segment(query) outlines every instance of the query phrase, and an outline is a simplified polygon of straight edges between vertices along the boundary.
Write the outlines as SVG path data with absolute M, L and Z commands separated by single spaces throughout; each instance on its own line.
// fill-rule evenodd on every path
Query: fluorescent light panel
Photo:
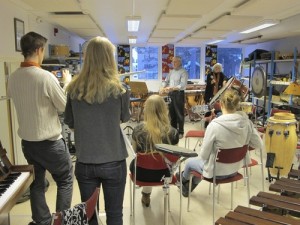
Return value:
M 137 40 L 137 37 L 129 37 L 129 44 L 136 44 Z
M 128 32 L 137 32 L 139 30 L 139 26 L 141 18 L 139 17 L 129 17 L 127 18 Z
M 274 21 L 270 20 L 271 21 L 265 21 L 261 24 L 257 26 L 251 28 L 241 32 L 239 32 L 245 34 L 254 32 L 259 30 L 264 29 L 268 27 L 274 26 L 274 25 L 278 24 L 278 21 Z
M 210 42 L 206 43 L 208 44 L 211 45 L 209 44 L 214 44 L 224 41 L 224 39 L 218 39 L 214 40 Z

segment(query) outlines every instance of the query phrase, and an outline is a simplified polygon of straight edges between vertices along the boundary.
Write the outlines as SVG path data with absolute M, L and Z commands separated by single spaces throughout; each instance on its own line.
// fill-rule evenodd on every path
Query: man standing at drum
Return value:
M 171 102 L 169 105 L 169 111 L 171 122 L 171 126 L 178 130 L 179 136 L 179 138 L 182 138 L 184 133 L 184 101 L 185 103 L 184 96 L 184 91 L 186 87 L 188 78 L 188 74 L 186 70 L 182 67 L 182 61 L 181 57 L 177 56 L 175 56 L 172 61 L 173 66 L 173 70 L 169 73 L 164 82 L 164 88 L 160 91 L 163 93 L 168 93 L 169 96 L 171 100 Z

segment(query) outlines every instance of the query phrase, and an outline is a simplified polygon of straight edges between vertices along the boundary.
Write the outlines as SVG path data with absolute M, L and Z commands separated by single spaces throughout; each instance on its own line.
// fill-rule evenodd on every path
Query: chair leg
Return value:
M 168 212 L 171 212 L 170 207 L 170 190 L 168 194 L 169 195 L 168 198 Z
M 219 201 L 220 191 L 220 183 L 218 186 L 218 191 L 217 202 L 219 205 Z
M 246 175 L 247 189 L 247 197 L 248 207 L 250 207 L 250 185 L 249 178 L 250 180 L 249 176 L 249 173 L 247 165 L 246 167 Z
M 181 162 L 179 165 L 180 182 L 180 218 L 179 225 L 182 225 L 183 218 L 182 217 L 182 178 L 183 180 L 181 168 Z
M 190 198 L 191 190 L 192 182 L 193 174 L 190 174 L 189 180 L 189 184 L 188 197 L 187 211 L 189 212 L 190 210 Z
M 214 183 L 213 186 L 213 225 L 214 225 L 215 219 L 215 189 L 216 185 Z
M 189 138 L 186 137 L 185 140 L 185 148 L 189 149 Z M 187 146 L 188 146 L 188 147 L 187 148 Z
M 231 211 L 233 208 L 233 182 L 231 182 Z
M 262 152 L 262 148 L 259 149 L 260 153 L 260 159 L 261 169 L 262 183 L 262 191 L 264 191 L 264 180 L 265 182 L 264 177 L 264 168 L 263 161 Z
M 136 189 L 135 182 L 133 185 L 133 196 L 132 203 L 133 201 L 132 208 L 133 221 L 133 225 L 135 225 L 135 203 Z
M 133 207 L 132 196 L 133 198 L 132 193 L 132 183 L 130 180 L 130 216 L 133 216 Z

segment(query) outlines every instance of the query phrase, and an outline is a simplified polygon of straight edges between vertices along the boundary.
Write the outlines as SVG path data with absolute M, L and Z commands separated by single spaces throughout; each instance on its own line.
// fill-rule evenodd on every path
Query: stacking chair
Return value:
M 217 163 L 221 163 L 230 165 L 231 164 L 244 160 L 244 165 L 246 165 L 246 176 L 248 179 L 248 168 L 246 160 L 247 158 L 246 156 L 248 152 L 248 145 L 244 145 L 244 146 L 236 148 L 226 149 L 220 149 L 216 152 L 215 156 L 213 174 L 213 178 L 207 178 L 203 177 L 203 175 L 193 170 L 190 174 L 189 182 L 188 205 L 188 210 L 189 212 L 190 198 L 192 182 L 192 179 L 194 176 L 202 179 L 207 181 L 211 184 L 213 185 L 213 225 L 215 221 L 215 189 L 218 184 L 220 188 L 220 184 L 231 183 L 231 209 L 233 209 L 233 183 L 236 181 L 243 179 L 243 175 L 239 173 L 232 177 L 224 179 L 217 179 L 216 176 L 216 169 L 218 165 Z M 250 196 L 250 190 L 249 181 L 247 178 L 247 198 L 248 196 L 247 202 L 249 202 Z M 218 190 L 218 201 L 219 199 L 219 193 L 220 189 Z
M 96 214 L 97 220 L 99 225 L 103 223 L 101 222 L 98 214 L 98 210 L 97 206 L 100 189 L 96 188 L 94 192 L 90 198 L 85 202 L 78 204 L 71 208 L 70 209 L 59 212 L 54 213 L 52 216 L 52 220 L 51 225 L 62 225 L 64 224 L 63 220 L 66 220 L 65 212 L 69 212 L 73 211 L 76 212 L 72 216 L 72 218 L 75 218 L 76 223 L 70 223 L 69 221 L 69 224 L 76 225 L 81 225 L 83 220 L 88 220 L 85 222 L 87 222 L 92 218 L 94 214 Z M 82 213 L 78 213 L 80 211 Z
M 205 131 L 203 130 L 191 130 L 187 132 L 185 136 L 185 148 L 188 148 L 189 150 L 189 146 L 190 138 L 197 138 L 197 141 L 193 150 L 195 151 L 197 146 L 199 145 L 197 144 L 201 144 L 201 142 L 204 137 Z
M 250 158 L 250 163 L 247 165 L 250 170 L 250 175 L 251 173 L 251 168 L 255 166 L 260 165 L 261 172 L 262 186 L 262 191 L 264 191 L 264 180 L 265 182 L 264 173 L 264 169 L 262 153 L 262 148 L 260 148 L 259 151 L 260 158 L 259 162 L 253 158 Z M 255 150 L 256 149 L 250 146 L 249 147 L 249 157 L 251 153 L 251 151 Z M 247 174 L 245 174 L 246 172 L 246 166 L 244 166 L 243 165 L 244 172 L 244 176 Z M 245 181 L 245 186 L 246 184 L 246 179 Z
M 142 169 L 157 170 L 167 169 L 171 170 L 171 168 L 170 164 L 175 164 L 179 161 L 178 160 L 180 157 L 173 155 L 169 154 L 153 153 L 137 153 L 135 159 L 135 170 L 133 171 L 137 171 L 137 167 L 144 168 Z M 135 206 L 136 186 L 144 187 L 142 186 L 162 186 L 165 192 L 168 187 L 165 181 L 162 177 L 161 181 L 157 182 L 148 182 L 140 181 L 136 179 L 136 172 L 133 173 L 135 174 L 130 173 L 129 175 L 132 182 L 130 182 L 130 204 L 131 214 L 133 217 L 133 224 L 135 224 Z M 170 172 L 172 176 L 170 181 L 170 185 L 171 184 L 175 185 L 176 181 L 176 177 L 171 173 L 174 173 L 170 171 Z M 169 203 L 170 197 L 168 200 L 168 206 L 164 205 L 169 209 L 170 201 Z

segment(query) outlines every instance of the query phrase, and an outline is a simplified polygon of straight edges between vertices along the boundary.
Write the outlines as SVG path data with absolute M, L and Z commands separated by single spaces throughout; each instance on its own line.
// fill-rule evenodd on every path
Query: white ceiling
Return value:
M 11 0 L 33 14 L 40 17 L 44 20 L 61 26 L 85 39 L 89 39 L 98 35 L 108 37 L 114 44 L 127 44 L 129 36 L 137 36 L 137 44 L 162 44 L 173 43 L 177 45 L 198 45 L 207 43 L 215 39 L 224 39 L 223 44 L 236 43 L 253 43 L 264 42 L 269 40 L 280 39 L 292 36 L 300 36 L 300 0 L 183 0 Z M 253 25 L 254 25 L 266 19 L 273 19 L 281 22 L 276 26 L 249 34 L 240 34 L 239 32 L 244 30 Z M 141 16 L 140 30 L 137 32 L 128 32 L 126 22 L 127 16 Z M 54 12 L 62 13 L 62 15 L 55 14 Z M 78 15 L 73 15 L 75 11 Z

